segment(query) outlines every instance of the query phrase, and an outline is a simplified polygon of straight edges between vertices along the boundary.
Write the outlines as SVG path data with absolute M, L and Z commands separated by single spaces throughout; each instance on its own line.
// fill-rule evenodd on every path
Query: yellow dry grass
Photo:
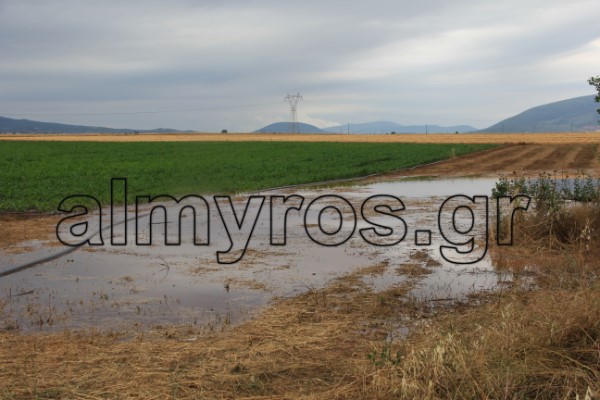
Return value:
M 19 243 L 30 240 L 46 240 L 51 241 L 52 236 L 55 232 L 55 228 L 60 219 L 56 216 L 33 214 L 12 214 L 0 213 L 0 248 L 9 252 L 22 252 L 18 246 Z
M 386 265 L 377 265 L 333 282 L 329 287 L 279 302 L 245 323 L 222 332 L 202 333 L 189 328 L 165 328 L 151 333 L 123 334 L 82 334 L 70 332 L 34 335 L 0 332 L 0 398 L 52 398 L 102 399 L 106 398 L 181 399 L 390 399 L 472 399 L 491 398 L 590 399 L 600 390 L 600 290 L 599 286 L 529 292 L 511 291 L 487 298 L 488 303 L 478 307 L 455 307 L 433 316 L 427 305 L 409 301 L 405 297 L 409 285 L 376 293 L 361 286 L 360 273 L 380 273 Z M 406 339 L 398 340 L 397 323 L 412 327 L 413 333 Z
M 394 135 L 353 134 L 282 134 L 232 133 L 224 134 L 210 133 L 139 134 L 26 134 L 0 135 L 0 140 L 47 141 L 87 141 L 110 142 L 137 142 L 146 141 L 153 142 L 218 141 L 289 141 L 312 142 L 348 142 L 403 143 L 492 143 L 496 144 L 515 143 L 560 144 L 572 143 L 577 144 L 600 143 L 600 132 L 564 132 L 562 133 L 534 133 L 512 134 L 491 133 L 481 134 L 398 134 Z
M 324 290 L 312 291 L 298 297 L 281 301 L 264 311 L 257 317 L 239 326 L 221 332 L 203 333 L 184 327 L 164 329 L 150 333 L 126 334 L 81 334 L 70 332 L 52 334 L 24 335 L 16 333 L 0 333 L 0 398 L 172 398 L 176 399 L 209 398 L 236 398 L 255 399 L 368 397 L 369 374 L 376 370 L 368 355 L 386 334 L 382 322 L 399 308 L 397 298 L 407 290 L 400 287 L 379 295 L 362 289 L 358 279 L 340 279 Z M 378 273 L 385 266 L 376 266 L 363 272 Z

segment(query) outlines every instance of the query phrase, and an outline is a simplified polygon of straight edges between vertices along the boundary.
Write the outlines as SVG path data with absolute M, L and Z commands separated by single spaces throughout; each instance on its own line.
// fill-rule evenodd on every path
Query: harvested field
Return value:
M 596 177 L 600 177 L 600 154 L 597 144 L 535 144 L 512 144 L 472 154 L 466 155 L 445 161 L 398 172 L 392 175 L 405 176 L 465 176 L 474 175 L 495 177 L 515 173 L 526 176 L 535 176 L 542 172 L 548 172 L 558 176 L 567 175 L 573 176 L 578 173 L 584 173 Z
M 572 143 L 579 144 L 600 143 L 600 132 L 585 132 L 581 133 L 566 132 L 562 133 L 534 133 L 512 134 L 491 133 L 487 134 L 398 134 L 394 135 L 388 134 L 268 134 L 242 133 L 228 134 L 206 133 L 142 134 L 137 135 L 127 134 L 28 134 L 0 135 L 0 140 L 49 141 L 90 141 L 113 142 L 174 142 L 197 141 L 289 141 L 312 142 L 363 142 L 386 143 L 482 143 L 487 144 L 524 143 L 547 144 L 563 144 Z

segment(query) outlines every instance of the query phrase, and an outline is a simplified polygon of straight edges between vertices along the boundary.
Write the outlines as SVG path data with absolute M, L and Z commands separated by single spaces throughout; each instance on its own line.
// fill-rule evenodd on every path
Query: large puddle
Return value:
M 208 210 L 197 201 L 196 226 L 191 210 L 184 211 L 179 225 L 178 214 L 182 204 L 164 203 L 167 216 L 166 226 L 158 210 L 151 221 L 148 215 L 153 204 L 140 206 L 136 231 L 135 207 L 128 207 L 128 223 L 114 226 L 113 240 L 127 245 L 111 245 L 110 210 L 107 206 L 102 215 L 89 215 L 87 237 L 97 240 L 99 235 L 92 235 L 102 220 L 102 245 L 84 245 L 67 254 L 0 278 L 1 329 L 19 329 L 23 331 L 55 330 L 92 327 L 114 329 L 135 325 L 193 324 L 217 328 L 225 324 L 242 320 L 274 297 L 294 296 L 307 290 L 324 287 L 331 280 L 360 268 L 380 264 L 386 266 L 379 273 L 364 276 L 364 282 L 376 291 L 411 280 L 416 282 L 411 295 L 425 301 L 460 301 L 473 292 L 493 289 L 509 278 L 495 272 L 486 251 L 486 229 L 492 228 L 494 202 L 478 199 L 474 204 L 468 197 L 490 195 L 495 179 L 466 179 L 403 180 L 343 187 L 288 189 L 235 196 L 230 203 L 223 197 L 217 206 L 213 197 L 206 196 Z M 61 252 L 68 249 L 56 239 L 52 242 L 29 242 L 34 251 L 13 255 L 0 248 L 0 273 Z M 68 221 L 60 228 L 61 238 L 71 238 L 68 227 L 73 224 Z M 163 233 L 166 227 L 168 243 L 176 242 L 181 228 L 181 244 L 166 246 Z M 121 209 L 114 217 L 114 222 L 125 220 Z M 193 226 L 198 244 L 210 240 L 209 245 L 194 245 Z M 283 223 L 286 207 L 290 206 L 285 230 Z M 75 234 L 82 226 L 73 226 Z M 146 244 L 152 234 L 152 245 Z M 443 246 L 457 248 L 442 250 Z

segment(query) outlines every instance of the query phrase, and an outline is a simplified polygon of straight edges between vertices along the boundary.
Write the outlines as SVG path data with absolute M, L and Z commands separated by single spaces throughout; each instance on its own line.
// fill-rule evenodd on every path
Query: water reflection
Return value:
M 440 246 L 447 243 L 438 228 L 438 211 L 445 198 L 456 194 L 489 196 L 495 179 L 464 179 L 404 180 L 346 187 L 290 189 L 264 193 L 268 200 L 258 213 L 257 222 L 242 259 L 234 264 L 218 264 L 216 258 L 216 251 L 228 251 L 230 240 L 243 241 L 244 232 L 228 233 L 223 224 L 224 218 L 241 223 L 248 196 L 234 198 L 234 210 L 226 209 L 221 216 L 213 201 L 209 198 L 210 246 L 194 246 L 192 237 L 193 219 L 188 215 L 181 223 L 182 243 L 178 246 L 166 246 L 159 236 L 150 246 L 136 246 L 136 239 L 149 234 L 150 227 L 165 228 L 165 223 L 149 224 L 148 216 L 139 219 L 137 232 L 134 220 L 127 223 L 127 246 L 110 246 L 110 237 L 104 239 L 104 246 L 86 246 L 72 253 L 21 272 L 0 278 L 0 301 L 3 306 L 0 329 L 16 328 L 25 331 L 52 330 L 93 326 L 105 329 L 117 329 L 124 325 L 183 324 L 221 324 L 239 321 L 276 296 L 293 296 L 310 289 L 317 289 L 343 274 L 378 263 L 386 263 L 387 267 L 382 273 L 364 277 L 364 282 L 376 291 L 413 279 L 418 281 L 411 295 L 423 299 L 461 299 L 472 291 L 493 289 L 505 278 L 494 272 L 488 255 L 474 265 L 458 266 L 441 258 Z M 351 238 L 341 245 L 329 247 L 315 243 L 307 233 L 306 209 L 314 198 L 333 194 L 348 201 L 355 210 L 356 228 Z M 401 198 L 406 208 L 400 214 L 406 224 L 405 239 L 396 245 L 384 247 L 370 245 L 359 234 L 360 229 L 374 227 L 361 216 L 361 204 L 372 195 L 391 195 Z M 272 246 L 269 196 L 288 196 L 293 194 L 303 196 L 305 200 L 300 210 L 291 210 L 287 216 L 286 246 Z M 10 254 L 0 251 L 2 271 L 61 251 L 57 244 L 31 241 L 34 251 L 23 254 Z M 322 212 L 318 218 L 325 232 L 335 232 L 340 218 L 352 218 L 351 213 Z M 399 271 L 408 264 L 427 269 L 428 273 L 416 276 Z M 430 244 L 415 244 L 415 234 L 425 230 L 430 231 Z M 100 221 L 108 227 L 110 216 L 90 216 L 90 226 Z M 473 230 L 481 237 L 485 224 L 478 224 Z M 177 220 L 167 220 L 166 227 L 177 228 Z M 170 229 L 169 235 L 176 235 L 179 229 Z M 148 205 L 141 214 L 150 213 Z M 374 222 L 382 215 L 372 215 Z M 469 216 L 460 214 L 458 220 Z

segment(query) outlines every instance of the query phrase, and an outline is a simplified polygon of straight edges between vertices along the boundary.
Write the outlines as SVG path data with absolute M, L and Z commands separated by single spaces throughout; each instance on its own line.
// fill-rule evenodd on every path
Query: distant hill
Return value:
M 335 126 L 323 129 L 327 132 L 336 133 L 348 133 L 348 128 L 350 133 L 380 134 L 393 132 L 398 133 L 443 133 L 468 132 L 475 131 L 477 128 L 467 125 L 461 125 L 445 127 L 436 125 L 403 125 L 390 121 L 376 121 L 373 122 Z
M 0 133 L 87 133 L 124 133 L 147 132 L 163 133 L 166 132 L 178 132 L 178 130 L 162 128 L 151 130 L 117 129 L 92 126 L 72 125 L 57 123 L 43 122 L 24 119 L 15 119 L 0 117 Z
M 290 133 L 289 128 L 289 122 L 278 122 L 266 126 L 261 129 L 255 131 L 252 133 Z M 316 126 L 304 123 L 298 122 L 298 133 L 326 133 Z
M 514 116 L 501 121 L 479 132 L 504 132 L 508 133 L 529 132 L 558 132 L 581 131 L 593 131 L 600 130 L 598 123 L 600 116 L 596 111 L 600 105 L 594 101 L 594 95 L 578 97 L 534 107 Z

